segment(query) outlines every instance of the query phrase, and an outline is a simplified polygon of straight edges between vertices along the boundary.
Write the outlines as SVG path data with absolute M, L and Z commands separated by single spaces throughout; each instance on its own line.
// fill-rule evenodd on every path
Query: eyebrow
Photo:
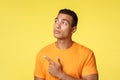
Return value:
M 70 23 L 71 22 L 66 19 L 62 19 L 62 21 L 67 21 L 70 25 Z M 55 18 L 55 20 L 57 19 L 59 18 Z

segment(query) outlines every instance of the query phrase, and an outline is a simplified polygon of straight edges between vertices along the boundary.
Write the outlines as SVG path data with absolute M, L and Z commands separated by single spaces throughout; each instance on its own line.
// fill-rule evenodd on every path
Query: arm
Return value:
M 56 63 L 49 58 L 50 57 L 45 56 L 45 60 L 46 58 L 50 64 L 49 63 L 49 67 L 48 71 L 52 76 L 56 77 L 61 80 L 98 80 L 98 74 L 93 74 L 86 76 L 81 77 L 83 78 L 75 78 L 69 75 L 64 73 L 62 70 L 62 66 L 60 62 L 60 59 L 58 59 L 58 63 Z
M 82 78 L 84 79 L 74 78 L 66 74 L 62 74 L 61 76 L 60 74 L 58 78 L 61 80 L 98 80 L 98 75 L 97 74 L 89 75 Z M 34 76 L 34 80 L 45 80 L 43 78 L 39 78 Z
M 34 80 L 45 80 L 43 78 L 39 78 L 34 76 Z
M 61 80 L 98 80 L 98 74 L 94 74 L 86 76 L 80 79 L 81 78 L 75 78 L 68 75 L 64 73 L 61 74 L 57 77 Z
M 45 80 L 43 71 L 44 69 L 42 65 L 43 65 L 43 61 L 44 57 L 42 60 L 41 55 L 42 54 L 37 54 L 36 58 L 36 62 L 34 72 L 34 80 Z

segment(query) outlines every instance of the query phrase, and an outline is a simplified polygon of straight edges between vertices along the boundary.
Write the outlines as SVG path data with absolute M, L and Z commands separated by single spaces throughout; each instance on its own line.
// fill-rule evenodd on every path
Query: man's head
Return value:
M 72 18 L 72 27 L 76 27 L 77 26 L 78 18 L 75 12 L 69 9 L 61 9 L 58 14 L 62 14 L 60 13 L 70 15 Z
M 76 31 L 76 28 L 78 20 L 76 13 L 68 9 L 61 9 L 58 14 L 56 18 L 55 17 L 54 31 L 54 36 L 58 39 L 71 39 L 72 34 Z

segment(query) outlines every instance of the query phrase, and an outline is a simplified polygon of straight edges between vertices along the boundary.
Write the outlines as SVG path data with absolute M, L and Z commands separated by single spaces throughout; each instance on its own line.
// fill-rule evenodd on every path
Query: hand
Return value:
M 49 62 L 49 67 L 48 72 L 53 76 L 59 78 L 60 75 L 61 77 L 62 71 L 62 64 L 61 66 L 60 58 L 58 58 L 58 63 L 56 63 L 48 57 L 46 56 L 43 57 Z

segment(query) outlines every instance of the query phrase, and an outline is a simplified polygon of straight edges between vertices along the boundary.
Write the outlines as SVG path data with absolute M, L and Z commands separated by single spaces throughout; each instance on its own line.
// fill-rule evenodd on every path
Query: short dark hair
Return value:
M 61 9 L 58 14 L 60 14 L 60 13 L 69 15 L 73 18 L 72 22 L 73 20 L 72 24 L 72 27 L 77 26 L 78 19 L 77 14 L 73 11 L 69 9 L 64 8 L 66 9 Z

